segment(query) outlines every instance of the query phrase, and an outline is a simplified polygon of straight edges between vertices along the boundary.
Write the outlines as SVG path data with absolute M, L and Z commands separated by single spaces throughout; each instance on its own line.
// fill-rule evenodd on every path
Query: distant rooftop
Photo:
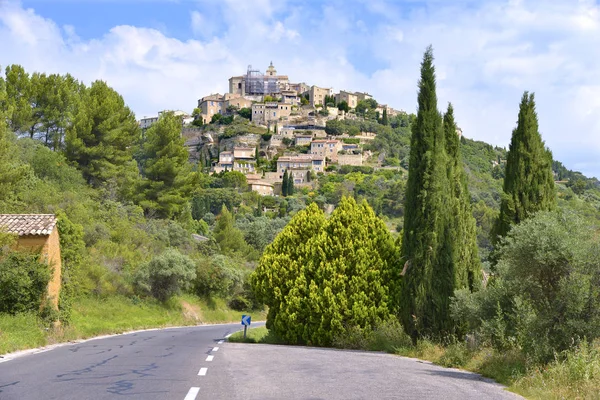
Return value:
M 55 214 L 0 214 L 0 228 L 6 229 L 9 233 L 13 233 L 22 236 L 43 236 L 50 235 L 56 225 L 57 220 Z

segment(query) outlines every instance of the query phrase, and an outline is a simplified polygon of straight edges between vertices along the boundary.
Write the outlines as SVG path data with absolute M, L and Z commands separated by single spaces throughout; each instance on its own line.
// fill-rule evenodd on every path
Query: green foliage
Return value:
M 397 250 L 392 239 L 383 222 L 378 219 L 367 204 L 357 205 L 353 199 L 347 198 L 342 201 L 329 220 L 325 220 L 324 215 L 315 204 L 298 213 L 266 249 L 252 278 L 253 287 L 259 299 L 269 306 L 267 325 L 277 336 L 290 343 L 305 343 L 323 346 L 329 345 L 349 328 L 369 331 L 386 319 L 396 309 L 397 287 L 394 283 L 400 277 L 391 270 L 397 258 Z
M 87 181 L 93 186 L 98 187 L 110 181 L 116 182 L 121 191 L 121 195 L 127 197 L 131 195 L 132 185 L 138 177 L 138 170 L 135 162 L 132 157 L 132 149 L 138 142 L 140 135 L 140 131 L 133 112 L 126 106 L 122 97 L 104 82 L 100 81 L 95 81 L 90 88 L 85 90 L 83 94 L 81 104 L 75 115 L 73 123 L 67 130 L 66 137 L 66 155 L 69 160 L 77 163 Z
M 289 190 L 290 186 L 289 185 L 290 177 L 288 173 L 288 171 L 287 169 L 284 173 L 282 181 L 282 196 L 287 197 L 289 194 Z
M 403 282 L 402 303 L 402 323 L 412 337 L 427 334 L 436 334 L 446 328 L 443 302 L 447 293 L 434 293 L 432 283 L 442 274 L 448 279 L 444 261 L 440 252 L 444 233 L 444 217 L 446 213 L 443 202 L 447 186 L 445 177 L 446 173 L 446 158 L 444 146 L 444 132 L 442 128 L 442 119 L 437 109 L 436 87 L 432 48 L 430 46 L 425 53 L 421 67 L 421 78 L 419 82 L 418 109 L 416 122 L 412 126 L 410 161 L 406 195 L 402 250 L 402 255 L 406 269 Z
M 164 302 L 171 298 L 190 286 L 190 282 L 196 277 L 195 266 L 192 260 L 174 248 L 165 250 L 161 255 L 155 257 L 149 262 L 140 268 L 136 276 L 136 284 L 140 291 L 150 294 L 160 301 Z
M 172 113 L 162 114 L 160 119 L 146 131 L 146 138 L 142 148 L 142 173 L 144 178 L 140 185 L 139 203 L 145 210 L 147 214 L 170 218 L 181 213 L 190 200 L 191 193 L 197 180 L 197 174 L 191 171 L 191 167 L 188 161 L 188 152 L 184 146 L 184 139 L 181 135 L 181 120 Z
M 229 209 L 237 208 L 242 203 L 242 197 L 238 191 L 232 188 L 214 188 L 201 190 L 192 198 L 192 215 L 194 219 L 199 219 L 203 218 L 205 214 L 210 212 L 215 215 L 219 214 L 223 206 L 227 207 Z
M 338 110 L 343 111 L 347 113 L 350 109 L 349 105 L 348 105 L 347 101 L 343 100 L 337 104 L 337 106 Z
M 538 129 L 538 121 L 535 106 L 534 95 L 525 92 L 521 101 L 517 125 L 513 131 L 508 153 L 501 206 L 499 217 L 494 227 L 494 239 L 499 236 L 505 236 L 512 225 L 517 224 L 536 212 L 542 210 L 550 210 L 556 207 L 556 194 L 552 169 L 552 153 L 545 147 Z
M 221 212 L 217 218 L 215 227 L 213 233 L 214 238 L 219 245 L 224 254 L 234 255 L 235 254 L 245 254 L 249 251 L 248 246 L 244 239 L 242 232 L 237 228 L 235 227 L 234 218 L 225 205 L 223 205 Z
M 245 107 L 247 108 L 242 108 L 236 113 L 242 117 L 248 120 L 251 120 L 252 112 L 251 108 L 249 108 Z
M 51 276 L 51 268 L 47 265 L 38 261 L 40 256 L 38 252 L 23 252 L 7 250 L 0 251 L 0 313 L 4 313 L 15 314 L 23 312 L 39 310 L 43 297 L 46 292 L 47 286 Z

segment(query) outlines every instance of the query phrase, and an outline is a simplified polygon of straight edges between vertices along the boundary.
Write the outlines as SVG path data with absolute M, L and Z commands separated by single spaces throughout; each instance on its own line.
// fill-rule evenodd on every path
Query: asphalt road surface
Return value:
M 438 367 L 426 362 L 378 353 L 280 346 L 242 344 L 222 342 L 225 336 L 240 329 L 240 324 L 230 324 L 149 331 L 122 335 L 63 346 L 45 352 L 9 359 L 0 359 L 0 400 L 77 399 L 170 399 L 185 400 L 208 399 L 212 400 L 227 399 L 261 400 L 278 399 L 344 399 L 515 399 L 519 397 L 503 390 L 501 386 L 470 373 Z

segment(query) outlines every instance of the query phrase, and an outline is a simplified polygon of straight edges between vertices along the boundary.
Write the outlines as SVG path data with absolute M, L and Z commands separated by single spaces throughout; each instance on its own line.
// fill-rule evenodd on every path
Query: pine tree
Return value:
M 284 173 L 282 183 L 282 196 L 287 197 L 288 193 L 288 189 L 289 177 L 287 169 Z
M 149 213 L 157 213 L 162 217 L 170 218 L 179 214 L 191 199 L 191 193 L 197 180 L 197 174 L 191 171 L 188 152 L 184 146 L 184 139 L 181 135 L 181 123 L 179 118 L 170 113 L 162 114 L 160 119 L 147 130 L 145 142 L 142 151 L 142 171 L 144 179 L 140 186 L 140 205 Z
M 556 208 L 556 196 L 552 168 L 552 154 L 545 146 L 538 129 L 538 122 L 533 93 L 525 92 L 522 98 L 518 118 L 517 126 L 513 131 L 507 158 L 500 213 L 493 229 L 493 239 L 496 241 L 507 234 L 511 226 L 524 220 L 537 211 L 550 210 Z
M 138 176 L 138 168 L 132 156 L 132 150 L 140 138 L 140 130 L 133 113 L 125 104 L 123 98 L 103 81 L 95 81 L 89 89 L 85 90 L 81 104 L 75 116 L 73 125 L 68 128 L 66 135 L 66 155 L 69 160 L 77 163 L 87 181 L 96 187 L 101 186 L 109 181 L 116 181 L 121 191 L 128 192 L 132 191 L 135 186 L 131 184 Z
M 440 294 L 432 292 L 432 280 L 436 277 L 434 273 L 438 260 L 444 233 L 444 217 L 448 211 L 444 208 L 444 198 L 447 188 L 445 147 L 441 116 L 437 108 L 435 69 L 433 63 L 433 52 L 431 46 L 425 52 L 421 66 L 421 77 L 419 83 L 418 106 L 417 117 L 412 127 L 408 180 L 406 194 L 402 249 L 404 279 L 402 288 L 401 315 L 404 327 L 413 338 L 425 333 L 434 333 L 445 318 L 441 313 L 440 301 L 434 298 Z

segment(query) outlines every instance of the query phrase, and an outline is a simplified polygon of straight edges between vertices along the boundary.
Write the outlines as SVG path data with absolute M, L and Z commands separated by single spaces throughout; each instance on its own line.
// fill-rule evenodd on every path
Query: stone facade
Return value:
M 344 91 L 341 91 L 335 96 L 336 100 L 337 105 L 338 104 L 343 101 L 346 101 L 349 107 L 352 109 L 356 108 L 358 102 L 358 98 L 355 94 L 348 92 Z
M 311 142 L 311 148 L 310 153 L 317 156 L 325 158 L 329 158 L 332 162 L 337 162 L 338 158 L 338 153 L 342 148 L 342 143 L 336 140 L 315 140 Z
M 266 125 L 271 122 L 275 122 L 280 120 L 280 119 L 289 117 L 292 108 L 292 104 L 273 102 L 267 103 L 256 103 L 252 104 L 252 121 L 258 124 Z
M 322 88 L 312 85 L 309 91 L 309 103 L 311 106 L 322 105 L 324 104 L 325 96 L 329 96 L 332 95 L 332 89 L 328 88 Z

